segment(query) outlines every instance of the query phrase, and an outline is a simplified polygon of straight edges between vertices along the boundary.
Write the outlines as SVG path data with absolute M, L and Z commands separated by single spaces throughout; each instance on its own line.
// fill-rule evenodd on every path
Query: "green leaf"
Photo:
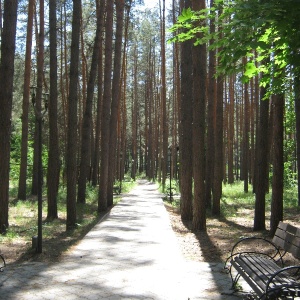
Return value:
M 254 62 L 253 61 L 249 61 L 245 66 L 245 70 L 244 75 L 245 76 L 249 78 L 251 78 L 258 74 L 258 68 L 256 67 Z
M 192 10 L 190 9 L 192 8 L 186 8 L 188 9 L 183 9 L 182 13 L 178 17 L 178 22 L 184 23 L 191 20 L 194 14 Z

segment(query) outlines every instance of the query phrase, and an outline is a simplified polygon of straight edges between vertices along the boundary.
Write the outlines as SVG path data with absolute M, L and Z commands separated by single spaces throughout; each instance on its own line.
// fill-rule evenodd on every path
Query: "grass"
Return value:
M 167 178 L 165 185 L 165 187 L 163 186 L 161 182 L 158 182 L 159 191 L 164 194 L 165 194 L 164 201 L 171 205 L 172 207 L 177 208 L 180 206 L 180 195 L 179 184 L 178 180 L 172 179 L 171 182 L 169 178 Z
M 43 260 L 47 259 L 52 260 L 56 258 L 79 240 L 102 218 L 105 213 L 99 214 L 97 210 L 98 206 L 98 188 L 90 186 L 87 187 L 86 196 L 86 204 L 76 203 L 77 217 L 77 229 L 70 231 L 66 231 L 66 196 L 67 192 L 66 187 L 60 186 L 59 190 L 57 208 L 58 206 L 58 219 L 51 221 L 46 221 L 47 213 L 47 206 L 46 191 L 43 192 L 43 224 L 42 228 L 43 234 Z M 31 250 L 32 241 L 32 237 L 37 235 L 38 206 L 36 197 L 30 197 L 25 201 L 16 199 L 17 193 L 17 189 L 13 184 L 10 188 L 9 215 L 9 227 L 5 235 L 0 235 L 1 251 L 5 253 L 10 252 L 9 256 L 12 261 L 28 259 L 33 257 L 35 251 Z M 126 193 L 132 189 L 136 183 L 130 180 L 122 183 L 122 193 Z M 121 195 L 114 195 L 114 204 L 121 200 Z
M 223 185 L 221 203 L 221 212 L 223 217 L 236 217 L 241 207 L 244 209 L 253 209 L 255 202 L 255 195 L 251 192 L 245 193 L 244 191 L 243 182 L 237 182 L 237 183 L 229 185 Z M 249 190 L 249 192 L 252 188 L 250 185 Z
M 221 213 L 222 217 L 227 218 L 233 218 L 239 216 L 241 210 L 253 210 L 255 206 L 255 195 L 252 191 L 252 185 L 249 185 L 249 189 L 248 193 L 244 192 L 244 183 L 240 181 L 233 184 L 223 184 L 222 192 L 221 205 Z M 298 194 L 296 185 L 285 189 L 284 190 L 284 197 L 283 195 L 284 203 L 284 214 L 287 216 L 296 212 L 300 212 L 297 201 Z M 271 208 L 271 200 L 272 196 L 271 193 L 266 193 L 266 213 L 270 212 Z M 172 185 L 172 195 L 179 194 L 178 182 L 173 179 L 171 183 Z M 171 197 L 172 200 L 170 204 L 174 207 L 179 208 L 180 204 L 180 197 Z M 169 180 L 167 180 L 165 190 L 168 192 L 165 192 L 165 201 L 170 202 L 169 198 L 170 199 L 168 191 L 170 190 Z M 246 217 L 253 218 L 253 214 L 248 214 Z M 160 191 L 163 192 L 163 188 L 160 183 Z

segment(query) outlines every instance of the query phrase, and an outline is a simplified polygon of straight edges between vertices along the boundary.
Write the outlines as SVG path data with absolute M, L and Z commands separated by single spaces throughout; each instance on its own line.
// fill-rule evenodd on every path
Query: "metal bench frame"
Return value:
M 247 282 L 259 299 L 293 299 L 300 296 L 300 266 L 292 266 L 284 267 L 284 262 L 283 258 L 286 253 L 291 253 L 295 258 L 300 259 L 300 229 L 287 223 L 280 222 L 278 226 L 272 241 L 263 238 L 251 237 L 241 239 L 232 247 L 231 254 L 227 259 L 225 263 L 225 268 L 230 274 L 232 281 L 232 288 L 237 290 L 237 284 L 240 276 Z M 247 251 L 238 252 L 238 249 L 241 244 L 251 240 L 256 240 L 267 246 L 261 251 Z M 273 250 L 267 253 L 266 249 Z

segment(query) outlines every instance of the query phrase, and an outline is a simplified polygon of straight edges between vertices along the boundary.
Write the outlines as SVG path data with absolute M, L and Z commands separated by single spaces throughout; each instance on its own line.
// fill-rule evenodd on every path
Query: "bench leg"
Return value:
M 231 289 L 235 290 L 239 290 L 238 289 L 236 286 L 241 275 L 237 273 L 235 276 L 233 276 L 232 271 L 232 265 L 228 266 L 230 267 L 226 266 L 224 268 L 226 269 L 227 273 L 229 273 L 231 278 L 232 284 Z

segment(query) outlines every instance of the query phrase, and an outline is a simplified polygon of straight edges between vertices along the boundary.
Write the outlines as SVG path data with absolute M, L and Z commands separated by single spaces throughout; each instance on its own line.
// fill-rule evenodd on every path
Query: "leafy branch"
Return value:
M 300 1 L 292 0 L 277 1 L 273 0 L 251 0 L 245 1 L 241 0 L 231 1 L 217 0 L 214 6 L 200 11 L 194 11 L 189 8 L 184 10 L 170 30 L 176 35 L 168 42 L 182 42 L 193 39 L 195 45 L 211 42 L 210 49 L 217 50 L 219 61 L 216 71 L 216 76 L 233 73 L 242 72 L 242 82 L 248 82 L 252 77 L 260 76 L 260 85 L 268 88 L 268 95 L 281 93 L 285 91 L 288 82 L 291 78 L 290 73 L 299 73 L 300 62 L 299 58 L 300 40 L 300 34 L 297 29 L 300 25 L 299 15 L 300 11 Z M 220 32 L 210 32 L 209 25 L 213 21 L 217 29 L 221 28 Z M 246 56 L 247 63 L 242 62 Z

